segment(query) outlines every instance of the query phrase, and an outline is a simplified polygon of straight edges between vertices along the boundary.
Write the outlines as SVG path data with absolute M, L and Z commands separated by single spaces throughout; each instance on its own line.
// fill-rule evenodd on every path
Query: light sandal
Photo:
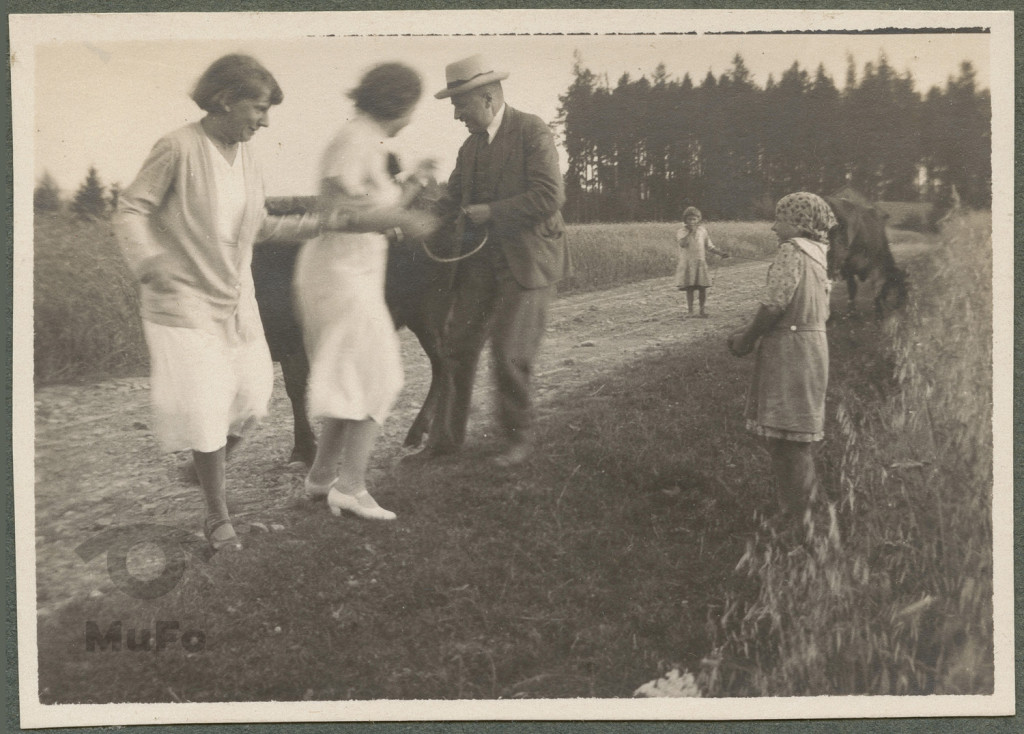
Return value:
M 221 550 L 234 551 L 238 551 L 242 550 L 242 545 L 235 532 L 230 519 L 213 519 L 208 517 L 204 522 L 204 534 L 208 543 L 212 550 L 217 551 Z M 214 533 L 225 525 L 231 529 L 231 534 L 229 537 L 217 539 L 213 537 Z

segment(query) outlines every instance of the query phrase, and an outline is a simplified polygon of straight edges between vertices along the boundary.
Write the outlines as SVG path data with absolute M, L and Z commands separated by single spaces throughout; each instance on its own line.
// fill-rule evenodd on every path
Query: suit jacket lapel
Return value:
M 500 191 L 500 183 L 503 172 L 508 170 L 507 164 L 512 152 L 512 142 L 514 137 L 512 130 L 517 122 L 517 111 L 506 105 L 503 119 L 499 128 L 490 144 L 493 148 L 490 165 L 495 177 L 496 189 Z
M 462 173 L 460 199 L 460 203 L 462 207 L 470 206 L 472 192 L 475 182 L 476 160 L 479 147 L 479 140 L 471 136 L 466 142 L 464 147 L 465 153 L 465 159 L 462 168 Z

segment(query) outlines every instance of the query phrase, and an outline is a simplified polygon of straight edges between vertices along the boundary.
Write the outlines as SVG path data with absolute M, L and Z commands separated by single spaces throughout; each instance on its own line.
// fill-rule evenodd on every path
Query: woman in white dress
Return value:
M 198 80 L 191 97 L 206 114 L 203 118 L 167 134 L 155 144 L 136 179 L 120 196 L 115 226 L 120 247 L 139 284 L 142 320 L 150 357 L 154 431 L 163 449 L 170 451 L 190 450 L 208 508 L 204 531 L 212 549 L 241 549 L 225 503 L 225 454 L 255 421 L 266 414 L 273 383 L 273 369 L 256 302 L 251 267 L 254 242 L 311 238 L 321 230 L 317 216 L 270 217 L 265 210 L 262 174 L 247 143 L 259 128 L 269 125 L 269 108 L 282 102 L 283 94 L 274 78 L 257 60 L 236 53 L 216 60 Z
M 322 156 L 320 206 L 345 231 L 326 233 L 306 244 L 299 257 L 295 277 L 296 304 L 310 365 L 308 404 L 311 418 L 323 420 L 317 455 L 305 481 L 306 491 L 311 498 L 325 497 L 333 515 L 344 510 L 368 519 L 392 520 L 395 514 L 380 507 L 366 488 L 366 469 L 378 434 L 402 387 L 403 377 L 398 338 L 383 296 L 388 244 L 383 231 L 398 227 L 408 239 L 422 238 L 437 227 L 433 216 L 401 208 L 401 191 L 387 171 L 387 140 L 405 128 L 422 91 L 420 76 L 403 64 L 387 63 L 370 69 L 349 96 L 354 100 L 357 114 L 338 131 Z

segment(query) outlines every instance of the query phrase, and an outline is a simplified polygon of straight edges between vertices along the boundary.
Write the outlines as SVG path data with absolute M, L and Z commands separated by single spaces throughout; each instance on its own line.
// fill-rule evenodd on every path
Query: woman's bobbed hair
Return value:
M 373 67 L 362 78 L 358 86 L 347 95 L 352 99 L 358 109 L 377 119 L 385 121 L 395 120 L 407 114 L 419 100 L 422 92 L 422 81 L 418 73 L 409 66 L 394 61 Z
M 271 105 L 277 105 L 283 101 L 283 93 L 272 74 L 255 58 L 242 54 L 231 54 L 222 57 L 211 64 L 198 80 L 192 93 L 191 97 L 200 108 L 208 112 L 220 112 L 222 105 L 236 102 L 243 99 L 259 99 L 264 92 L 269 92 Z

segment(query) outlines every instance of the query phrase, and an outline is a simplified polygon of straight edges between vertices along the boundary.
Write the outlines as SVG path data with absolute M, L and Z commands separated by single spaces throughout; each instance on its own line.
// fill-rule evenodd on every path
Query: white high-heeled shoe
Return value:
M 360 500 L 365 496 L 373 499 L 365 489 L 355 495 L 351 495 L 341 492 L 332 486 L 327 496 L 327 503 L 333 515 L 339 516 L 342 510 L 346 511 L 366 519 L 388 521 L 396 519 L 396 514 L 379 506 L 374 502 L 374 506 L 370 507 L 364 506 Z

